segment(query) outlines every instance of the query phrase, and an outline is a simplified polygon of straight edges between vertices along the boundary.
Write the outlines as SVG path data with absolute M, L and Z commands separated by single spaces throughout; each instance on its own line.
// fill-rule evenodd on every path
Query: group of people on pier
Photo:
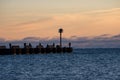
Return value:
M 6 48 L 6 46 L 0 46 L 0 55 L 15 54 L 31 54 L 36 53 L 34 54 L 43 53 L 67 53 L 65 52 L 69 53 L 73 51 L 72 50 L 71 43 L 69 43 L 68 47 L 63 47 L 59 45 L 55 45 L 55 43 L 51 44 L 53 45 L 49 45 L 47 44 L 45 48 L 40 42 L 35 48 L 33 48 L 31 43 L 26 44 L 28 43 L 24 43 L 24 47 L 22 48 L 21 49 L 19 45 L 12 45 L 10 42 L 9 47 L 10 48 Z

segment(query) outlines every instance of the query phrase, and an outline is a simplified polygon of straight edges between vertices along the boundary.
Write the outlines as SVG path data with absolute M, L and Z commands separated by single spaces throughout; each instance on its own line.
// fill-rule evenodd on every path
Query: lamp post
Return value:
M 58 32 L 60 33 L 60 47 L 62 47 L 62 37 L 63 29 L 61 27 Z

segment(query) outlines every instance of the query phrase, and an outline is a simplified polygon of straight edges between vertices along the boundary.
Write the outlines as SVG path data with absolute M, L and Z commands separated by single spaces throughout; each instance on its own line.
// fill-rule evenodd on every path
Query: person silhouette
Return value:
M 69 41 L 69 49 L 71 47 L 71 43 Z

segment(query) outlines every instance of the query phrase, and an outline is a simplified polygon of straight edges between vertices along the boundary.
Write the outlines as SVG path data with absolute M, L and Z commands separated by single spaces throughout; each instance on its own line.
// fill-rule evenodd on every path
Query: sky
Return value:
M 0 0 L 0 39 L 11 40 L 19 40 L 23 39 L 27 37 L 31 37 L 50 38 L 55 38 L 59 36 L 58 31 L 59 28 L 63 28 L 64 30 L 63 36 L 64 38 L 81 37 L 93 37 L 107 34 L 112 36 L 115 35 L 119 35 L 120 33 L 120 0 Z

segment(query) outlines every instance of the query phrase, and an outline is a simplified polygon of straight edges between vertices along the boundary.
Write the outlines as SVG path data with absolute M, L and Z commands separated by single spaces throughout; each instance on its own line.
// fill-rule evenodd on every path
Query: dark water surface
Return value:
M 75 49 L 73 53 L 67 54 L 69 53 L 61 54 L 41 54 L 23 55 L 12 55 L 0 56 L 0 80 L 120 80 L 120 49 Z

